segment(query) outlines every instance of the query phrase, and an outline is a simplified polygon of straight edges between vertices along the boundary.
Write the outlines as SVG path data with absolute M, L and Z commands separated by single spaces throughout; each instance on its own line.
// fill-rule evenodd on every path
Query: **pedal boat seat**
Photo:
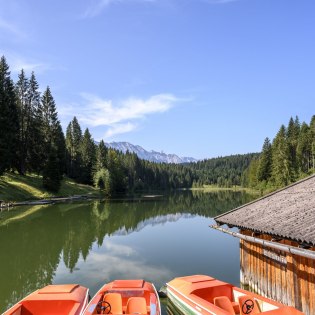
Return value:
M 120 293 L 108 293 L 104 295 L 103 301 L 104 301 L 109 303 L 111 307 L 110 313 L 113 314 L 123 314 L 122 303 L 122 298 Z
M 226 296 L 219 296 L 214 298 L 214 305 L 224 310 L 229 314 L 231 315 L 235 315 L 235 312 L 232 303 L 228 297 Z
M 130 297 L 127 302 L 126 313 L 127 314 L 147 314 L 147 310 L 146 301 L 144 297 Z

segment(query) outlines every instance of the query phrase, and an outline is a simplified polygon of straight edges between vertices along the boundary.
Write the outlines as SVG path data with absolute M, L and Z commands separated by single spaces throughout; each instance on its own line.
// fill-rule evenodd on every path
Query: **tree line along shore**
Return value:
M 260 153 L 239 154 L 230 156 L 207 159 L 195 163 L 175 164 L 155 163 L 139 159 L 136 154 L 130 152 L 124 153 L 107 147 L 102 139 L 99 143 L 95 142 L 88 128 L 83 131 L 76 116 L 69 122 L 65 134 L 61 126 L 55 102 L 49 86 L 41 94 L 34 71 L 28 79 L 23 69 L 19 73 L 17 82 L 13 82 L 6 59 L 2 56 L 0 63 L 0 200 L 6 200 L 10 194 L 10 181 L 13 177 L 18 186 L 23 186 L 23 182 L 37 178 L 36 188 L 48 195 L 63 195 L 63 184 L 69 180 L 73 182 L 72 186 L 83 184 L 108 196 L 119 193 L 147 190 L 165 190 L 183 188 L 198 188 L 207 185 L 226 188 L 239 186 L 257 189 L 264 193 L 284 186 L 314 172 L 315 166 L 315 116 L 311 117 L 310 123 L 300 122 L 298 117 L 290 119 L 287 126 L 282 125 L 273 140 L 266 138 Z M 39 197 L 42 193 L 34 194 Z M 71 194 L 69 188 L 66 193 Z

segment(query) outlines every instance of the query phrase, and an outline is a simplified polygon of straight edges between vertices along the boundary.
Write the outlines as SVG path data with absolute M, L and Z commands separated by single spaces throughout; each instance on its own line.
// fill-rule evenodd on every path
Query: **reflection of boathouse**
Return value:
M 294 184 L 251 203 L 247 204 L 215 218 L 218 225 L 226 224 L 229 228 L 237 227 L 239 231 L 214 227 L 220 230 L 240 238 L 240 252 L 241 282 L 248 285 L 260 294 L 279 301 L 285 304 L 294 306 L 308 315 L 315 314 L 315 175 Z

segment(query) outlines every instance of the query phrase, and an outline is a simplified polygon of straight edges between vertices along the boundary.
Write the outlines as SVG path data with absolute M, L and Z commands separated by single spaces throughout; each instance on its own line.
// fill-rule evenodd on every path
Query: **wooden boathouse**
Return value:
M 293 306 L 302 311 L 307 315 L 315 315 L 315 175 L 307 178 L 250 203 L 214 218 L 217 224 L 214 228 L 240 238 L 240 271 L 241 283 L 248 286 L 255 292 L 278 301 L 284 304 Z M 221 227 L 226 224 L 227 228 Z

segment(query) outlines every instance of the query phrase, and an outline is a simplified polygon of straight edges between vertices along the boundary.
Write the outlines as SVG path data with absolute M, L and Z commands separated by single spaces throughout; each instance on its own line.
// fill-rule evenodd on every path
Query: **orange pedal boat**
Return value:
M 211 277 L 203 275 L 194 275 L 190 276 L 176 278 L 166 284 L 167 288 L 167 296 L 176 307 L 184 314 L 189 315 L 233 315 L 237 314 L 244 315 L 264 314 L 269 315 L 303 315 L 303 313 L 292 307 L 286 306 L 270 299 L 265 298 L 257 294 L 236 287 L 231 284 L 217 280 Z
M 96 294 L 92 299 L 85 310 L 83 315 L 100 314 L 138 314 L 157 315 L 161 315 L 161 308 L 158 294 L 153 284 L 142 280 L 116 280 L 104 285 Z
M 64 285 L 49 285 L 32 293 L 26 297 L 1 315 L 50 315 L 78 315 L 82 314 L 89 301 L 89 292 L 87 288 L 76 284 L 68 284 Z

